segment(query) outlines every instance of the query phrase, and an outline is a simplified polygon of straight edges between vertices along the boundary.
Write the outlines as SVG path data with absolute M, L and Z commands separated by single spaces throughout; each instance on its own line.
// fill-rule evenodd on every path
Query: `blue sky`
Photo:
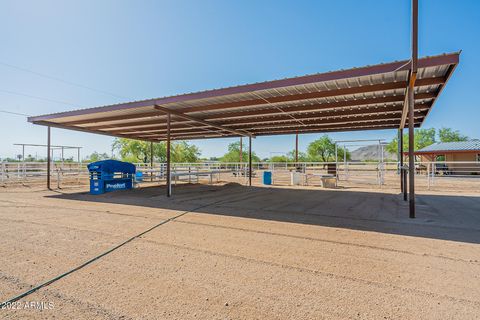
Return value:
M 410 1 L 209 1 L 2 1 L 0 5 L 0 109 L 35 115 L 215 88 L 405 59 L 410 55 Z M 445 126 L 460 130 L 471 137 L 480 138 L 478 123 L 480 111 L 477 95 L 480 70 L 480 43 L 477 38 L 480 31 L 480 1 L 457 1 L 419 0 L 419 56 L 463 50 L 460 65 L 424 124 L 424 128 Z M 13 156 L 21 151 L 12 143 L 46 143 L 46 128 L 27 123 L 24 117 L 0 113 L 2 124 L 0 128 L 0 157 Z M 112 138 L 52 128 L 52 143 L 82 146 L 84 155 L 96 151 L 110 153 Z M 253 150 L 262 157 L 269 156 L 270 152 L 286 152 L 294 148 L 294 136 L 274 136 L 254 139 Z M 393 130 L 330 134 L 335 139 L 390 139 L 397 133 Z M 206 157 L 222 155 L 231 139 L 194 141 Z M 110 95 L 49 79 L 7 66 L 16 66 L 115 94 Z M 300 136 L 300 149 L 304 149 L 318 134 Z M 31 149 L 27 153 L 43 155 L 44 149 Z M 46 98 L 50 101 L 30 97 Z

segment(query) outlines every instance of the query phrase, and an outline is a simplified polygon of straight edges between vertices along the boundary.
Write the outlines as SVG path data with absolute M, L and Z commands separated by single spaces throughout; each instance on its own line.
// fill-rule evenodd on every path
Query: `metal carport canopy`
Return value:
M 157 142 L 167 140 L 167 113 L 171 118 L 171 140 L 185 140 L 230 137 L 326 132 L 359 130 L 396 129 L 400 127 L 411 61 L 406 60 L 363 67 L 225 88 L 160 98 L 64 112 L 39 116 L 29 117 L 28 121 L 36 124 L 119 137 Z M 418 72 L 415 84 L 415 127 L 421 126 L 459 61 L 459 52 L 418 59 Z

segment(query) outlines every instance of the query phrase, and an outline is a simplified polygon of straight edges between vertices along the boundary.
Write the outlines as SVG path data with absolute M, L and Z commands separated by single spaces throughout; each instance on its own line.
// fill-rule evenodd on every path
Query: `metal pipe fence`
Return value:
M 335 167 L 337 181 L 338 185 L 347 187 L 356 186 L 366 186 L 384 188 L 399 188 L 399 162 L 256 162 L 251 167 L 254 181 L 260 184 L 263 171 L 271 171 L 274 185 L 291 185 L 292 172 L 315 176 L 331 174 L 331 166 Z M 420 189 L 433 190 L 456 190 L 480 192 L 480 162 L 415 162 L 416 187 Z M 248 163 L 198 162 L 200 163 L 172 163 L 172 183 L 191 183 L 225 181 L 246 184 L 248 179 Z M 0 162 L 0 182 L 4 185 L 19 183 L 26 184 L 41 183 L 45 181 L 47 173 L 47 162 Z M 89 175 L 86 167 L 88 163 L 66 162 L 54 161 L 52 165 L 51 177 L 52 183 L 58 187 L 64 185 L 87 184 Z M 137 170 L 143 173 L 143 177 L 137 182 L 160 182 L 166 180 L 166 163 L 161 163 L 136 163 Z M 305 184 L 316 184 L 314 179 L 305 178 Z

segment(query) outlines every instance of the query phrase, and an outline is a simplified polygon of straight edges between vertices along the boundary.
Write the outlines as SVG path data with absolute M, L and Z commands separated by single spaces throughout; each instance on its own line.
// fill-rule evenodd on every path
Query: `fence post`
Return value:
M 378 163 L 377 166 L 376 170 L 377 172 L 377 182 L 379 186 L 381 186 L 380 175 L 380 163 Z
M 427 163 L 427 189 L 430 190 L 430 167 L 431 163 Z
M 57 189 L 60 189 L 60 170 L 57 169 Z
M 433 187 L 434 183 L 436 172 L 436 163 L 434 162 L 432 162 L 432 174 L 431 183 Z

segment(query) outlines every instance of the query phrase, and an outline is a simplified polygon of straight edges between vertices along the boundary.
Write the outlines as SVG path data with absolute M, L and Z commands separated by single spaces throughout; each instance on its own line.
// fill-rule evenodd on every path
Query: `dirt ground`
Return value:
M 96 196 L 87 194 L 85 187 L 51 191 L 34 188 L 1 188 L 0 193 L 0 233 L 2 241 L 0 248 L 0 300 L 4 301 L 47 280 L 71 269 L 168 218 L 183 215 L 160 226 L 79 270 L 21 299 L 19 303 L 0 311 L 0 318 L 13 319 L 373 319 L 478 319 L 480 312 L 480 194 L 424 192 L 417 197 L 417 219 L 408 219 L 408 205 L 395 190 L 348 189 L 328 190 L 310 187 L 246 187 L 234 184 L 221 185 L 183 185 L 175 187 L 173 198 L 165 198 L 165 187 L 151 187 Z

